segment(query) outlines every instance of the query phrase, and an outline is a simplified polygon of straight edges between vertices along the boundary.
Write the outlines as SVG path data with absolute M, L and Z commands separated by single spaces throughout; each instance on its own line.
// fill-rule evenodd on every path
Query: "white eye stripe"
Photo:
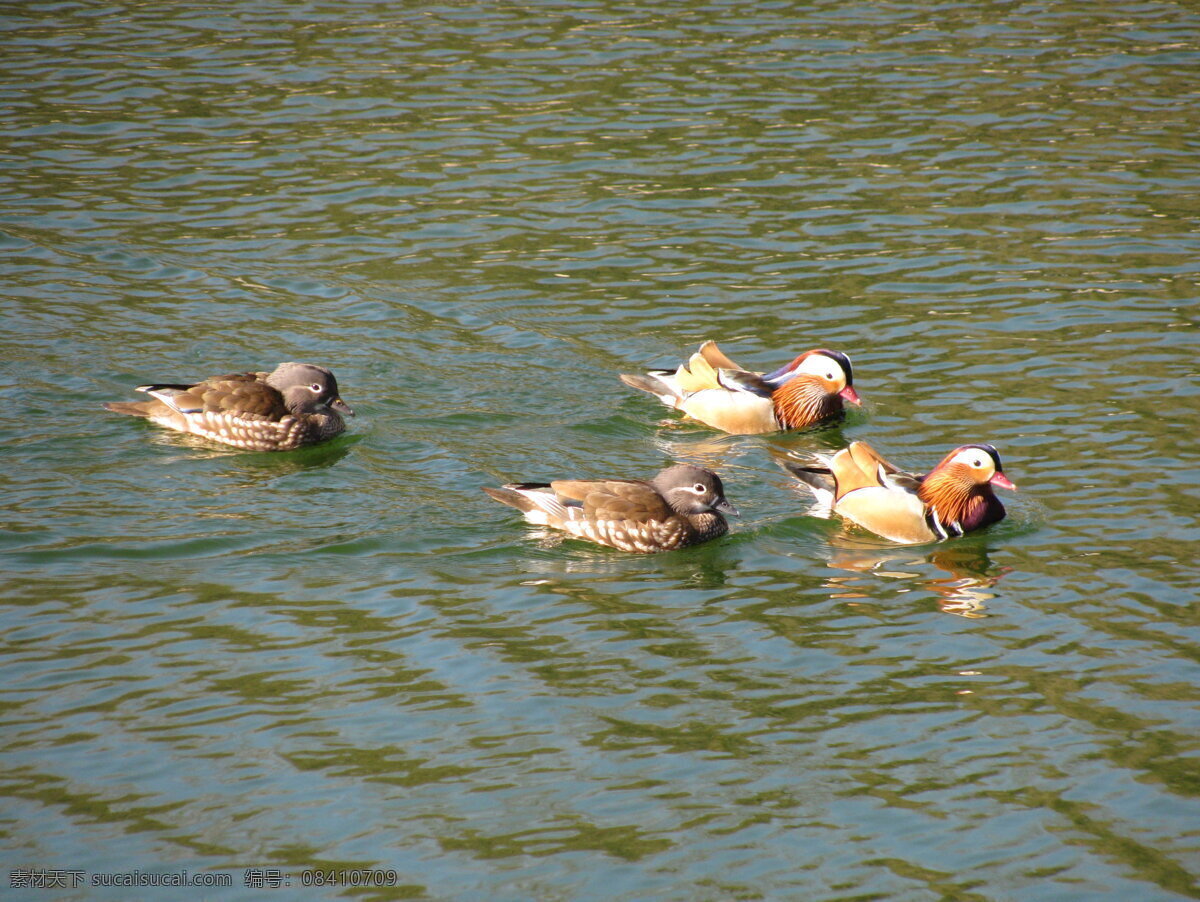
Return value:
M 981 457 L 977 449 L 969 449 L 961 452 L 952 459 L 952 462 L 980 471 L 995 471 L 995 466 L 990 457 Z
M 839 363 L 824 355 L 819 354 L 810 356 L 801 362 L 794 372 L 801 374 L 815 376 L 834 383 L 845 380 L 844 370 Z
M 682 491 L 701 496 L 709 493 L 710 489 L 703 483 L 698 482 L 692 485 L 677 486 L 668 490 L 671 491 Z

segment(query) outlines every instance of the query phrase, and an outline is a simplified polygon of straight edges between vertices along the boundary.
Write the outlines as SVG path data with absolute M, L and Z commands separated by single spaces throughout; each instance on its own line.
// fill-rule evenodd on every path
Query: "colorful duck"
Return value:
M 820 349 L 807 351 L 773 373 L 761 374 L 744 370 L 723 354 L 714 341 L 705 341 L 690 359 L 675 370 L 653 370 L 643 375 L 621 374 L 620 379 L 631 387 L 656 395 L 666 406 L 678 409 L 694 419 L 731 434 L 757 434 L 805 428 L 841 414 L 844 401 L 859 406 L 861 402 L 853 386 L 853 373 L 850 359 L 842 352 Z
M 1016 491 L 1016 486 L 1005 476 L 997 449 L 988 444 L 963 445 L 950 452 L 927 475 L 919 476 L 901 471 L 860 440 L 831 456 L 813 455 L 814 463 L 804 463 L 788 458 L 780 463 L 816 495 L 818 505 L 894 542 L 909 544 L 934 542 L 980 529 L 1004 519 L 1005 509 L 992 490 L 995 486 Z

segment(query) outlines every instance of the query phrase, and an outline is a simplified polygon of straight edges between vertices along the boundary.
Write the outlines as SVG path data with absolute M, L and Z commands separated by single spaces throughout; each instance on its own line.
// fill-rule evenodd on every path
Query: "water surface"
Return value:
M 682 4 L 395 5 L 310 3 L 23 4 L 0 18 L 0 204 L 4 481 L 0 880 L 14 898 L 52 895 L 9 887 L 15 870 L 231 874 L 228 890 L 145 889 L 146 898 L 264 898 L 250 877 L 274 874 L 298 897 L 470 899 L 1174 899 L 1200 896 L 1197 749 L 1198 276 L 1200 17 L 1184 4 Z M 917 470 L 962 442 L 994 442 L 1019 490 L 1002 525 L 939 547 L 899 548 L 812 517 L 773 453 L 831 450 L 859 438 Z M 715 467 L 744 515 L 725 539 L 671 555 L 624 555 L 542 534 L 479 491 L 511 479 L 648 475 L 671 460 Z M 294 359 L 330 365 L 358 416 L 334 443 L 288 455 L 238 454 L 102 411 L 142 382 L 185 380 Z M 616 373 L 672 365 L 710 336 L 747 367 L 769 370 L 814 345 L 850 353 L 865 406 L 827 429 L 735 438 L 687 422 L 618 382 Z M 301 887 L 306 869 L 391 868 L 391 888 Z M 130 899 L 129 889 L 83 886 L 54 897 Z

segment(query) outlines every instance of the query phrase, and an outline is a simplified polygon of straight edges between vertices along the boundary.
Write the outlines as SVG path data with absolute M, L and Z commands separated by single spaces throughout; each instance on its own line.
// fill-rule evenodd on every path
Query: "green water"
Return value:
M 1186 3 L 902 4 L 380 4 L 16 4 L 0 14 L 0 261 L 3 265 L 0 718 L 0 896 L 25 899 L 174 898 L 1153 900 L 1200 896 L 1198 473 L 1197 276 L 1200 272 L 1200 16 Z M 1003 494 L 1010 518 L 986 532 L 934 547 L 898 548 L 812 517 L 772 452 L 833 449 L 858 438 L 916 470 L 963 442 L 993 442 L 1020 492 Z M 743 515 L 726 538 L 675 554 L 628 556 L 544 534 L 479 491 L 505 480 L 649 475 L 670 460 L 714 467 Z M 101 409 L 147 381 L 180 381 L 295 359 L 329 365 L 358 415 L 333 443 L 285 456 L 226 451 Z M 814 345 L 850 353 L 864 407 L 828 429 L 736 438 L 685 422 L 615 376 L 675 363 L 708 337 L 746 366 L 767 371 Z M 185 871 L 231 877 L 228 889 L 92 886 L 97 875 Z M 385 869 L 388 887 L 311 886 L 313 869 Z M 77 888 L 20 888 L 20 873 L 78 872 Z

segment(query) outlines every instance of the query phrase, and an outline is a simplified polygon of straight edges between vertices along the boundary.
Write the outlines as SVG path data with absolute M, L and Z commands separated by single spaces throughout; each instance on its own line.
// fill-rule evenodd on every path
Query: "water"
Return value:
M 390 5 L 316 2 L 230 5 L 45 3 L 11 7 L 1 21 L 4 482 L 0 880 L 12 898 L 265 898 L 253 881 L 290 881 L 289 897 L 473 899 L 1174 899 L 1200 896 L 1197 670 L 1197 298 L 1200 147 L 1196 132 L 1200 18 L 1184 4 L 686 4 Z M 861 437 L 916 470 L 962 442 L 994 442 L 1020 492 L 1003 494 L 1011 517 L 985 533 L 935 547 L 901 549 L 811 517 L 772 452 L 831 449 Z M 727 538 L 669 556 L 623 555 L 543 535 L 478 490 L 509 479 L 649 475 L 670 459 L 714 466 L 743 514 Z M 294 359 L 330 365 L 358 416 L 334 443 L 287 456 L 229 452 L 101 410 L 142 382 L 194 378 Z M 616 373 L 672 364 L 711 336 L 742 364 L 767 370 L 818 344 L 851 353 L 865 407 L 831 428 L 776 436 L 731 438 L 686 422 L 617 382 Z M 228 874 L 228 889 L 93 887 L 101 874 Z M 393 887 L 302 886 L 314 869 L 391 868 Z M 15 874 L 78 872 L 76 889 L 20 889 Z

